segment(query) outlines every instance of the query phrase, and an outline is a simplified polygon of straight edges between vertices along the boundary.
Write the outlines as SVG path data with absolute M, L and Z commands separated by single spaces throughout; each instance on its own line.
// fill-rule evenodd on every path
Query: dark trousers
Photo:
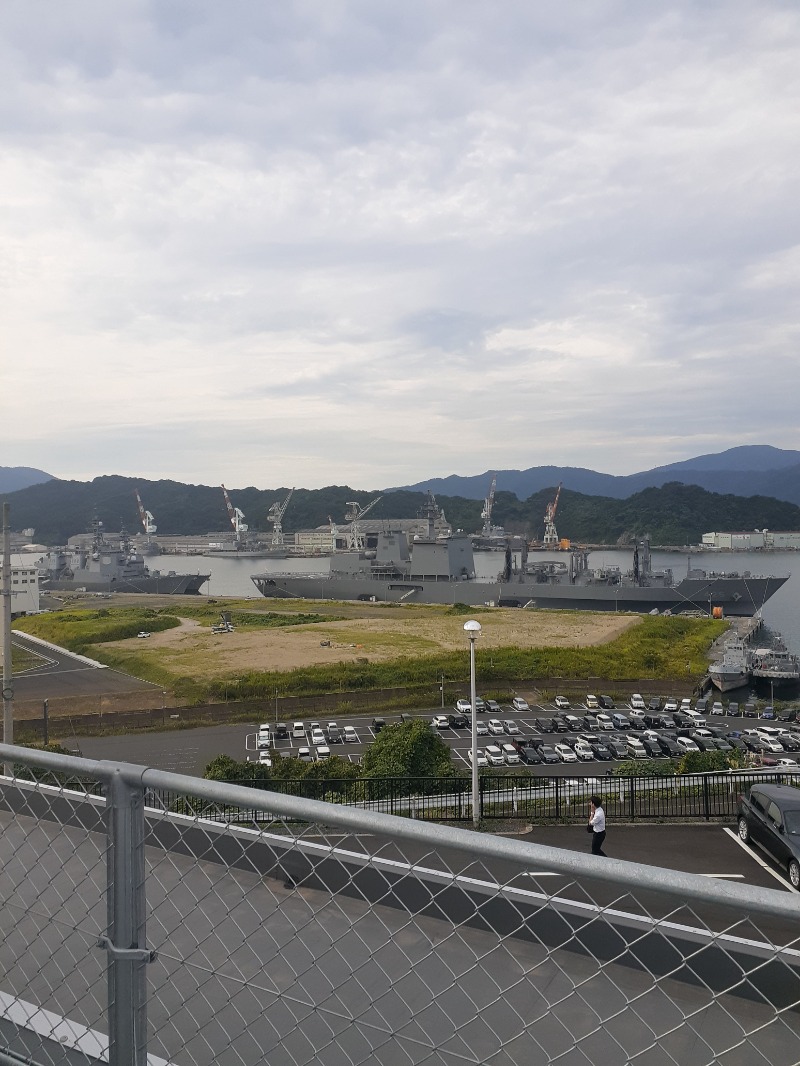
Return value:
M 602 848 L 606 835 L 605 831 L 598 832 L 593 830 L 592 835 L 592 854 L 595 855 L 605 856 L 605 853 Z

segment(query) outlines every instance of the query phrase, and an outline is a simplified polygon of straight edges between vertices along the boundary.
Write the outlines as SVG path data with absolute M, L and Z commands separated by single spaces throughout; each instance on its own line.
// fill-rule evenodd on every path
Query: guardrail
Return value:
M 0 1062 L 66 1066 L 109 1062 L 113 1066 L 261 1066 L 369 1066 L 399 1062 L 429 1066 L 582 1063 L 604 1066 L 658 1061 L 703 1066 L 718 1062 L 800 1062 L 800 960 L 797 897 L 565 850 L 291 796 L 113 763 L 0 746 L 0 761 L 15 765 L 15 777 L 0 779 L 0 910 L 4 924 L 0 995 Z M 183 797 L 181 813 L 163 809 L 159 796 Z M 244 824 L 249 812 L 271 825 Z

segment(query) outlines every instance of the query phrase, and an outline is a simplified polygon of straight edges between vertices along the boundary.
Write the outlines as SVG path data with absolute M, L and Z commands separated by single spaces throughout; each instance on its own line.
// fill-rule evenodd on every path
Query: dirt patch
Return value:
M 381 662 L 404 656 L 426 655 L 444 651 L 464 650 L 467 645 L 463 627 L 465 618 L 416 609 L 407 614 L 377 617 L 373 616 L 282 628 L 238 629 L 231 633 L 215 633 L 191 619 L 182 619 L 180 627 L 154 634 L 147 642 L 147 652 L 156 655 L 166 668 L 184 673 L 189 668 L 197 679 L 209 679 L 231 672 L 258 671 L 284 671 L 323 664 L 364 661 Z M 636 615 L 559 612 L 525 612 L 512 609 L 474 612 L 482 627 L 478 647 L 482 653 L 500 647 L 582 647 L 607 643 L 641 620 Z M 120 649 L 133 645 L 140 654 L 144 642 L 133 639 L 116 643 Z

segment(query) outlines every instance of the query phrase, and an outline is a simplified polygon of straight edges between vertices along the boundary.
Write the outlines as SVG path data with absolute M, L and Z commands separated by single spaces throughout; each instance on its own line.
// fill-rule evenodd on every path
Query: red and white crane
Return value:
M 546 548 L 557 549 L 560 544 L 556 528 L 554 523 L 560 495 L 562 483 L 559 483 L 556 494 L 555 499 L 547 504 L 545 516 L 545 528 L 543 540 L 543 546 Z
M 149 536 L 154 535 L 157 531 L 157 527 L 152 513 L 145 509 L 138 489 L 138 487 L 135 492 L 139 516 L 145 534 Z
M 248 531 L 248 526 L 244 521 L 245 515 L 238 507 L 234 507 L 231 501 L 227 491 L 223 483 L 222 489 L 230 522 L 234 531 L 237 546 L 239 545 L 244 536 Z

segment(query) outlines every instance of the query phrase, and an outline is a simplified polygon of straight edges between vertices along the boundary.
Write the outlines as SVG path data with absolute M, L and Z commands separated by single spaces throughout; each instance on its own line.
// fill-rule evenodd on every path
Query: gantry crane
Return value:
M 554 500 L 547 504 L 545 516 L 545 528 L 543 540 L 543 544 L 544 548 L 557 549 L 560 543 L 554 522 L 562 486 L 560 482 Z
M 271 505 L 267 516 L 267 520 L 272 523 L 273 529 L 271 541 L 271 547 L 282 547 L 284 544 L 284 537 L 282 527 L 282 519 L 294 492 L 294 486 L 286 498 L 283 502 L 277 501 Z
M 497 477 L 496 472 L 492 478 L 489 494 L 485 500 L 483 509 L 481 513 L 481 517 L 484 521 L 482 532 L 483 538 L 490 538 L 492 535 L 491 517 L 495 495 Z
M 222 489 L 228 514 L 235 536 L 236 546 L 240 546 L 241 542 L 248 531 L 248 525 L 243 521 L 245 516 L 239 508 L 233 506 L 227 491 L 223 483 Z
M 346 502 L 346 506 L 351 509 L 345 513 L 345 518 L 349 523 L 347 544 L 348 550 L 357 551 L 363 551 L 365 546 L 365 537 L 358 523 L 383 497 L 379 495 L 363 508 L 355 501 Z
M 151 536 L 157 532 L 157 527 L 155 523 L 153 514 L 144 508 L 138 488 L 135 491 L 135 496 L 137 503 L 139 517 L 146 535 Z

